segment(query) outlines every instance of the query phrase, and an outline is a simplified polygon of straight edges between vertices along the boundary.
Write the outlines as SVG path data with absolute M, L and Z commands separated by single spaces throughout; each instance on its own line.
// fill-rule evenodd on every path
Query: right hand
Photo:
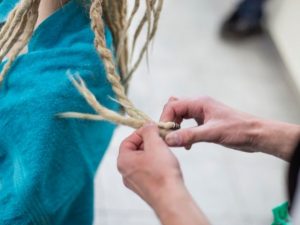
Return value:
M 225 146 L 250 152 L 255 151 L 253 142 L 255 137 L 254 137 L 252 132 L 256 125 L 256 118 L 248 114 L 237 111 L 215 100 L 208 97 L 201 97 L 194 99 L 184 99 L 180 100 L 175 98 L 170 98 L 168 102 L 165 106 L 161 117 L 161 121 L 174 121 L 180 124 L 185 119 L 193 119 L 197 122 L 198 126 L 189 128 L 186 128 L 173 132 L 166 136 L 166 142 L 171 146 L 183 146 L 188 148 L 193 144 L 197 142 L 211 142 L 223 145 Z
M 169 146 L 182 146 L 188 149 L 196 142 L 210 142 L 222 145 L 228 147 L 248 152 L 255 152 L 260 151 L 278 156 L 287 160 L 299 140 L 300 134 L 300 130 L 299 126 L 284 123 L 262 120 L 246 113 L 240 112 L 221 103 L 209 97 L 202 97 L 194 99 L 179 99 L 172 97 L 165 106 L 161 117 L 161 121 L 172 121 L 181 124 L 184 119 L 193 119 L 197 122 L 198 126 L 183 129 L 169 133 L 166 137 L 166 141 Z

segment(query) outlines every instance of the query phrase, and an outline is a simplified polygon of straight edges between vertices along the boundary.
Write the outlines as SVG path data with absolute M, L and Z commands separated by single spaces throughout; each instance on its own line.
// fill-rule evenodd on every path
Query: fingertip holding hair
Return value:
M 171 146 L 176 147 L 180 146 L 182 141 L 180 136 L 175 132 L 172 132 L 168 134 L 165 139 L 168 145 Z

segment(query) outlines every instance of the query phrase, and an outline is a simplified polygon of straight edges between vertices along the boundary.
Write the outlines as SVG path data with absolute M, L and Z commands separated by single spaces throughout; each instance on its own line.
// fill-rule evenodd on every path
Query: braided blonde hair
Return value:
M 140 0 L 135 0 L 132 11 L 127 18 L 127 0 L 91 0 L 90 5 L 90 16 L 92 29 L 95 35 L 94 44 L 97 51 L 103 61 L 106 71 L 108 80 L 111 84 L 117 99 L 124 109 L 125 114 L 121 114 L 113 111 L 101 105 L 79 76 L 69 76 L 74 85 L 97 114 L 86 114 L 71 112 L 60 114 L 63 117 L 67 117 L 96 120 L 107 120 L 116 123 L 132 127 L 137 129 L 147 122 L 152 121 L 147 115 L 135 107 L 126 94 L 128 83 L 132 75 L 136 70 L 147 52 L 149 44 L 154 37 L 156 32 L 163 4 L 163 0 L 145 0 L 146 9 L 134 33 L 130 53 L 128 46 L 128 38 L 127 34 L 132 22 L 140 8 Z M 38 17 L 38 9 L 41 0 L 20 0 L 20 2 L 10 13 L 7 21 L 2 28 L 0 32 L 0 61 L 2 62 L 6 55 L 8 59 L 0 74 L 0 82 L 2 82 L 16 58 L 27 44 L 33 33 Z M 138 39 L 145 25 L 147 28 L 147 37 L 138 55 L 138 58 L 129 69 L 129 57 L 132 57 Z M 107 45 L 104 32 L 104 26 L 105 22 L 109 27 L 113 36 L 114 45 L 117 50 L 117 56 L 115 60 L 111 51 Z M 171 129 L 177 128 L 176 123 L 171 122 L 167 123 L 158 123 L 163 133 Z M 119 69 L 120 75 L 116 74 Z

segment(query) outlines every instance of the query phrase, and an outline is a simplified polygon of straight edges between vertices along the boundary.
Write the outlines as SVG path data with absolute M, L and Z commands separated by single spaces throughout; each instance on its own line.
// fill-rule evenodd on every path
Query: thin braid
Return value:
M 120 65 L 122 72 L 122 79 L 128 72 L 128 39 L 126 34 L 124 40 L 120 39 L 122 38 L 122 33 L 126 28 L 127 22 L 127 0 L 122 0 L 120 4 L 121 19 L 120 23 L 121 23 L 122 28 L 119 33 L 120 35 L 119 45 L 123 45 L 123 49 L 121 58 L 120 63 L 122 65 Z
M 96 97 L 89 91 L 84 82 L 80 77 L 73 76 L 72 75 L 71 80 L 74 85 L 83 96 L 93 109 L 99 114 L 101 119 L 104 118 L 114 122 L 118 124 L 129 125 L 130 125 L 134 128 L 139 128 L 145 122 L 138 119 L 132 118 L 128 118 L 108 109 L 100 104 L 96 99 Z M 61 114 L 58 116 L 68 117 L 72 117 L 73 113 L 63 113 L 65 114 Z M 87 114 L 82 114 L 85 115 Z
M 151 11 L 154 11 L 150 9 L 155 9 L 156 0 L 152 0 L 154 1 L 151 1 L 147 4 L 150 4 L 150 8 L 149 10 L 149 6 L 147 7 L 145 12 L 144 15 L 139 23 L 139 24 L 136 30 L 135 31 L 132 43 L 131 52 L 131 57 L 130 55 L 131 61 L 133 58 L 133 54 L 135 50 L 136 45 L 139 37 L 147 21 L 148 20 L 150 19 L 151 21 L 151 16 L 149 16 L 149 14 L 151 15 Z M 144 45 L 144 46 L 149 44 L 150 40 L 150 33 L 152 33 L 148 30 L 151 29 L 151 25 L 152 24 L 148 23 L 148 29 L 146 41 Z M 145 0 L 148 1 L 150 0 Z M 150 12 L 148 11 L 150 10 Z
M 140 4 L 140 0 L 135 0 L 134 6 L 131 13 L 129 18 L 127 22 L 125 24 L 124 28 L 121 33 L 120 40 L 120 44 L 118 45 L 117 54 L 117 62 L 121 55 L 124 54 L 123 51 L 126 50 L 126 63 L 128 63 L 128 51 L 127 36 L 128 30 L 132 23 L 134 17 L 138 11 Z M 127 74 L 127 70 L 126 73 L 123 75 L 126 76 Z
M 112 18 L 111 19 L 111 26 L 114 31 L 114 32 L 116 35 L 114 36 L 115 40 L 116 48 L 119 43 L 119 33 L 121 28 L 121 24 L 118 22 L 121 20 L 120 15 L 118 11 L 119 5 L 118 1 L 110 1 L 109 9 L 113 9 L 111 10 L 113 11 L 109 12 Z M 101 6 L 102 10 L 104 9 Z
M 124 108 L 127 115 L 120 114 L 105 107 L 99 103 L 94 95 L 88 88 L 80 77 L 70 77 L 71 80 L 74 85 L 83 96 L 89 105 L 96 111 L 97 115 L 70 112 L 59 115 L 63 117 L 67 117 L 96 120 L 108 120 L 115 123 L 137 128 L 141 127 L 142 125 L 151 120 L 147 115 L 135 107 L 126 95 L 125 86 L 120 82 L 128 78 L 128 42 L 127 32 L 140 6 L 140 0 L 135 0 L 134 7 L 130 15 L 129 19 L 127 19 L 127 0 L 92 0 L 90 6 L 91 27 L 95 35 L 94 43 L 96 49 L 103 61 L 106 71 L 108 81 L 110 82 L 117 98 L 117 102 Z M 33 33 L 38 17 L 38 11 L 40 0 L 22 0 L 12 11 L 9 16 L 7 21 L 0 31 L 0 55 L 1 61 L 9 51 L 8 61 L 2 70 L 0 76 L 0 82 L 3 80 L 16 58 L 28 42 Z M 160 3 L 155 9 L 157 0 L 145 0 L 147 9 L 142 20 L 136 30 L 134 37 L 134 46 L 142 30 L 146 23 L 148 24 L 147 37 L 139 56 L 139 64 L 148 48 L 148 46 L 156 31 L 158 19 L 160 14 Z M 102 16 L 103 16 L 112 33 L 113 37 L 114 45 L 117 49 L 117 63 L 122 75 L 118 76 L 116 70 L 116 64 L 114 63 L 113 54 L 107 46 L 104 31 L 104 22 Z M 172 122 L 166 123 L 157 123 L 163 136 L 172 129 L 177 128 L 176 124 Z M 158 0 L 161 4 L 164 0 Z
M 7 32 L 10 27 L 10 23 L 11 22 L 6 22 L 2 27 L 0 31 L 0 37 L 2 37 L 2 39 L 0 39 L 0 48 L 1 50 L 3 46 L 9 36 L 7 34 L 7 38 L 6 35 L 8 32 Z M 15 16 L 18 9 L 19 8 L 15 8 L 9 15 L 8 20 L 6 21 L 12 21 Z
M 18 24 L 19 21 L 17 21 L 17 15 L 19 12 L 19 7 L 23 7 L 20 4 L 20 6 L 15 8 L 10 14 L 8 18 L 8 19 L 5 24 L 1 30 L 0 35 L 2 37 L 0 41 L 0 47 L 2 50 L 3 46 L 8 39 L 12 37 L 11 33 L 12 34 L 14 30 L 14 29 Z
M 76 118 L 92 120 L 108 120 L 116 124 L 120 124 L 131 127 L 137 129 L 143 126 L 146 122 L 151 120 L 142 120 L 138 118 L 128 117 L 123 116 L 115 112 L 104 107 L 99 103 L 94 95 L 88 88 L 80 77 L 81 76 L 74 76 L 74 75 L 70 77 L 73 84 L 77 89 L 84 97 L 89 105 L 98 113 L 98 115 L 82 113 L 72 112 L 62 113 L 57 115 L 58 117 L 63 118 Z M 178 129 L 181 127 L 179 125 L 173 122 L 159 122 L 157 124 L 160 129 L 160 135 L 164 138 L 171 130 Z
M 112 54 L 106 46 L 106 42 L 104 32 L 104 26 L 102 18 L 101 19 L 102 13 L 102 9 L 101 5 L 103 0 L 93 0 L 91 6 L 90 13 L 92 24 L 92 28 L 95 34 L 95 46 L 97 50 L 102 58 L 106 69 L 107 77 L 110 82 L 115 93 L 120 103 L 129 106 L 129 108 L 125 108 L 126 112 L 133 117 L 145 118 L 149 118 L 143 113 L 140 110 L 136 109 L 127 97 L 125 93 L 125 90 L 120 81 L 120 77 L 116 74 L 115 67 L 113 60 Z
M 16 58 L 26 45 L 28 41 L 32 35 L 36 22 L 38 18 L 38 11 L 40 0 L 31 0 L 33 1 L 28 1 L 23 5 L 31 7 L 27 14 L 28 20 L 25 27 L 24 31 L 21 37 L 20 36 L 20 41 L 18 41 L 12 49 L 10 56 L 2 71 L 1 70 L 0 79 L 0 83 L 2 82 L 5 76 Z M 23 12 L 26 12 L 25 8 Z
M 0 47 L 1 49 L 4 42 L 6 42 L 8 38 L 10 38 L 16 27 L 17 27 L 21 20 L 24 14 L 26 14 L 28 10 L 31 6 L 32 1 L 30 0 L 25 0 L 21 2 L 20 2 L 12 12 L 8 19 L 6 23 L 7 24 L 7 28 L 6 26 L 6 24 L 2 30 L 1 29 L 0 37 L 3 37 L 0 42 Z
M 117 29 L 115 30 L 119 33 L 121 28 L 121 24 L 119 23 L 121 19 L 120 16 L 120 14 L 118 10 L 119 10 L 119 1 L 122 1 L 120 0 L 116 1 L 111 1 L 112 7 L 113 10 L 114 8 L 114 14 L 113 14 L 115 18 L 113 21 L 114 24 Z M 102 6 L 101 7 L 102 9 Z M 118 39 L 118 36 L 117 37 Z
M 131 54 L 130 58 L 132 61 L 134 51 L 135 51 L 136 44 L 139 36 L 145 24 L 147 19 L 147 15 L 145 13 L 144 15 L 140 22 L 139 23 L 139 24 L 136 30 L 135 31 L 132 43 L 131 52 L 130 50 Z
M 163 5 L 163 0 L 158 0 L 158 5 L 155 11 L 154 17 L 154 21 L 153 26 L 149 39 L 148 38 L 142 49 L 136 62 L 132 68 L 129 72 L 124 82 L 126 86 L 127 84 L 135 71 L 136 71 L 140 64 L 143 58 L 143 57 L 147 50 L 150 42 L 154 37 L 157 31 L 159 19 L 160 17 Z
M 147 27 L 147 33 L 146 44 L 147 60 L 148 62 L 148 46 L 150 39 L 151 32 L 152 26 L 152 18 L 151 20 L 152 14 L 152 5 L 150 5 L 154 2 L 151 0 L 146 0 L 146 13 L 148 26 Z
M 16 29 L 11 36 L 4 44 L 2 48 L 1 47 L 2 51 L 0 53 L 0 60 L 1 62 L 10 50 L 11 52 L 12 47 L 19 41 L 20 37 L 23 33 L 25 29 L 27 20 L 27 16 L 25 13 L 22 18 L 20 22 L 16 28 Z
M 123 6 L 122 1 L 127 1 L 125 0 L 112 1 L 110 0 L 104 0 L 103 3 L 103 14 L 106 22 L 110 28 L 111 31 L 113 36 L 114 45 L 118 52 L 118 50 L 120 45 L 125 45 L 126 47 L 126 43 L 123 44 L 123 41 L 120 40 L 121 34 L 122 29 L 123 31 L 123 21 L 126 21 L 126 14 L 124 17 L 123 12 L 121 12 Z M 119 68 L 120 70 L 120 76 L 123 78 L 128 71 L 127 66 L 128 63 L 126 61 L 127 49 L 123 48 L 121 54 L 117 53 L 117 57 L 116 64 Z
M 140 0 L 135 0 L 135 3 L 132 11 L 127 23 L 125 28 L 124 33 L 127 34 L 128 30 L 132 23 L 133 19 L 137 12 L 139 8 L 140 4 Z
M 117 5 L 116 10 L 112 11 L 116 14 L 116 18 L 115 23 L 117 24 L 116 29 L 117 27 L 116 34 L 116 44 L 115 44 L 117 51 L 117 57 L 116 61 L 120 68 L 122 80 L 126 73 L 127 75 L 127 64 L 128 66 L 127 57 L 128 54 L 127 49 L 127 38 L 125 35 L 125 39 L 122 39 L 122 33 L 125 28 L 126 24 L 127 8 L 127 0 L 117 0 L 119 1 L 115 1 L 116 7 Z M 118 50 L 122 49 L 122 51 L 121 52 Z
M 117 121 L 109 117 L 109 115 L 106 116 L 104 112 L 101 113 L 99 110 L 99 105 L 102 105 L 98 102 L 89 102 L 89 99 L 96 99 L 93 95 L 88 89 L 85 85 L 83 81 L 79 81 L 75 87 L 79 90 L 95 111 L 99 113 L 101 116 L 96 116 L 77 113 L 68 113 L 62 116 L 82 118 L 87 119 L 100 120 L 105 119 L 116 123 L 120 123 L 125 125 L 125 122 L 133 119 L 138 120 L 139 124 L 138 127 L 140 127 L 146 122 L 151 120 L 148 116 L 139 110 L 134 107 L 130 100 L 126 96 L 124 87 L 121 83 L 120 78 L 116 73 L 111 51 L 106 47 L 106 43 L 103 29 L 104 25 L 101 17 L 102 15 L 102 7 L 101 9 L 102 0 L 93 0 L 91 7 L 90 12 L 92 23 L 92 28 L 95 34 L 95 45 L 97 50 L 102 58 L 103 61 L 106 68 L 107 76 L 118 99 L 119 103 L 123 106 L 129 117 L 123 116 L 118 114 L 120 120 Z M 120 40 L 120 30 L 116 31 L 114 27 L 118 26 L 111 22 L 112 18 L 116 18 L 116 11 L 109 11 L 107 8 L 108 15 L 108 19 L 113 26 L 111 27 L 116 37 L 117 41 L 117 46 L 121 45 Z M 180 127 L 173 122 L 168 123 L 161 123 L 159 124 L 162 136 L 166 135 L 170 129 L 177 129 Z M 154 16 L 154 25 L 149 36 L 148 37 L 145 45 L 149 44 L 150 39 L 152 39 L 156 31 L 157 25 L 155 19 L 158 19 L 160 14 L 160 6 L 159 4 L 155 12 L 157 13 Z M 142 48 L 142 55 L 139 55 L 141 59 L 147 47 Z M 132 120 L 132 123 L 126 124 L 132 127 L 137 128 Z M 153 0 L 151 7 L 155 4 L 155 0 Z M 164 0 L 160 0 L 161 4 Z M 146 15 L 146 19 L 150 19 Z

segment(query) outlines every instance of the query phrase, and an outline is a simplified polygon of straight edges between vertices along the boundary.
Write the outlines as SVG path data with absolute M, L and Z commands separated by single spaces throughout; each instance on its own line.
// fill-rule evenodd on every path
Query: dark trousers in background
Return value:
M 241 16 L 245 17 L 249 17 L 249 19 L 254 20 L 261 20 L 263 16 L 264 6 L 266 0 L 245 0 L 241 2 L 238 8 L 238 12 Z

